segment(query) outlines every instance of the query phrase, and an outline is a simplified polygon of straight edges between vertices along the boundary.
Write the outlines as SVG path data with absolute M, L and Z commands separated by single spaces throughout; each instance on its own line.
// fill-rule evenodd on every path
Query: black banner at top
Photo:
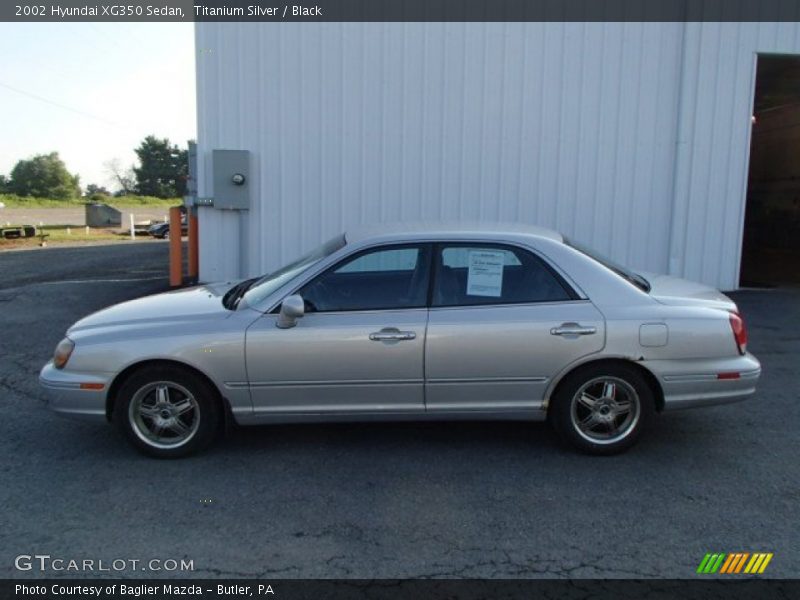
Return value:
M 4 0 L 0 5 L 0 20 L 14 22 L 128 21 L 279 22 L 489 22 L 649 22 L 667 21 L 678 22 L 800 22 L 800 0 L 296 0 L 288 3 L 284 0 L 95 0 Z

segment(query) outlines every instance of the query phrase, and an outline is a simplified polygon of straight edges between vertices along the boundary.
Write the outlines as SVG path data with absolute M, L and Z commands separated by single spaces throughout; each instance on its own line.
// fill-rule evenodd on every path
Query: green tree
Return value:
M 111 196 L 110 192 L 103 186 L 99 186 L 95 184 L 87 184 L 85 191 L 85 196 Z
M 135 151 L 139 160 L 139 166 L 134 168 L 136 180 L 136 192 L 141 195 L 168 198 L 186 195 L 186 180 L 188 173 L 188 151 L 180 149 L 166 138 L 160 139 L 152 135 L 146 137 Z
M 29 159 L 24 159 L 17 162 L 10 174 L 9 191 L 21 196 L 30 196 L 61 199 L 71 199 L 80 196 L 79 177 L 69 172 L 56 151 L 49 154 L 37 155 Z
M 0 193 L 7 193 L 9 190 L 9 182 L 8 178 L 4 175 L 0 175 Z

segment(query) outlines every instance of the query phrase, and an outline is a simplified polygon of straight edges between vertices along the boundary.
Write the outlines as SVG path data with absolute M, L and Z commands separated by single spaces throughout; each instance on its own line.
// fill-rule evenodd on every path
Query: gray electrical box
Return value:
M 213 206 L 218 209 L 239 210 L 246 210 L 250 208 L 250 184 L 249 151 L 243 150 L 215 150 L 212 155 L 213 175 Z

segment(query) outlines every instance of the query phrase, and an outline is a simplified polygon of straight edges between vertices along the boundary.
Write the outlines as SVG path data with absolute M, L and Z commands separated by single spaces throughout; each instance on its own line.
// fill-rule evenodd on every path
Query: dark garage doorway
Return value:
M 800 284 L 800 55 L 758 55 L 746 204 L 740 282 L 741 286 L 769 287 Z

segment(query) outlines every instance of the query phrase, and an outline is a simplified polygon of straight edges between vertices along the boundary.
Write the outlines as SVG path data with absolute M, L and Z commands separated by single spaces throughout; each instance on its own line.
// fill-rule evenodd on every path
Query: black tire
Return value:
M 113 412 L 113 420 L 136 449 L 149 456 L 159 458 L 178 458 L 190 455 L 206 448 L 215 440 L 221 430 L 223 415 L 217 390 L 201 377 L 189 369 L 176 366 L 148 366 L 136 371 L 125 380 L 118 393 Z
M 560 384 L 552 399 L 548 413 L 549 420 L 563 440 L 584 453 L 597 455 L 610 455 L 622 452 L 634 445 L 655 414 L 655 401 L 653 392 L 645 378 L 634 366 L 617 363 L 604 364 L 599 363 L 579 368 L 567 376 Z

